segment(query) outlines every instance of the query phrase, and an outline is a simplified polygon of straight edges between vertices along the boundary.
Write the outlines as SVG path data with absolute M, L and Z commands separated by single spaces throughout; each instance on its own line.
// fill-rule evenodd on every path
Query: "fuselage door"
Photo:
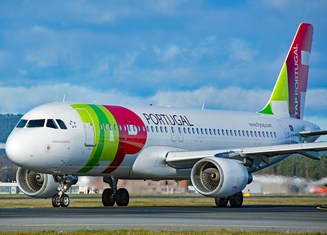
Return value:
M 95 141 L 95 137 L 94 132 L 95 134 L 94 127 L 94 123 L 90 115 L 87 110 L 78 108 L 75 110 L 79 113 L 84 125 L 85 133 L 85 146 L 89 147 L 93 147 L 96 145 Z
M 291 140 L 290 135 L 290 131 L 289 127 L 283 120 L 279 119 L 278 118 L 278 123 L 279 123 L 283 131 L 282 133 L 284 134 L 285 142 L 285 144 L 290 144 Z

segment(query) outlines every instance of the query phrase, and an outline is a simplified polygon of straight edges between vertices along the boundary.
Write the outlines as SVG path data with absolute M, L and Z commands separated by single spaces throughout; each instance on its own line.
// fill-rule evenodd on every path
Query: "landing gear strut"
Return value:
M 53 196 L 52 199 L 52 203 L 53 207 L 68 207 L 70 203 L 70 199 L 69 196 L 64 192 L 67 192 L 71 186 L 72 185 L 77 183 L 77 177 L 75 176 L 69 175 L 65 176 L 54 176 L 55 180 L 59 182 L 59 186 L 57 187 L 58 193 Z
M 104 182 L 109 184 L 110 186 L 110 188 L 108 188 L 103 191 L 102 198 L 102 202 L 104 206 L 114 206 L 115 202 L 117 205 L 118 206 L 127 206 L 129 202 L 129 195 L 128 191 L 124 188 L 121 188 L 117 190 L 117 187 L 118 179 L 112 176 L 104 176 L 103 179 Z

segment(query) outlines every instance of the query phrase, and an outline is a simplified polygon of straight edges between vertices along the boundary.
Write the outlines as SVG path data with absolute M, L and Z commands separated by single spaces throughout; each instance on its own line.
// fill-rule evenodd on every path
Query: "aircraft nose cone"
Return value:
M 36 148 L 35 140 L 30 136 L 23 133 L 12 132 L 9 136 L 6 142 L 6 145 L 5 150 L 8 157 L 11 161 L 20 166 L 24 167 L 24 165 L 31 161 L 35 152 L 35 146 Z

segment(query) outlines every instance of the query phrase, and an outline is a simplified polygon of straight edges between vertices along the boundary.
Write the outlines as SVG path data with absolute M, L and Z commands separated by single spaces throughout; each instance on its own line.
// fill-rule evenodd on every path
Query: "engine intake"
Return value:
M 33 197 L 37 197 L 46 198 L 51 197 L 55 194 L 57 193 L 57 187 L 60 183 L 56 182 L 51 174 L 45 174 L 27 170 L 20 167 L 19 167 L 16 174 L 16 179 L 19 187 L 23 193 L 29 196 Z
M 236 161 L 222 158 L 213 157 L 209 157 L 201 160 L 196 163 L 193 167 L 191 173 L 191 180 L 194 187 L 199 193 L 206 196 L 223 198 L 224 197 L 228 197 L 237 193 L 244 189 L 249 179 L 249 174 L 245 168 L 242 164 Z

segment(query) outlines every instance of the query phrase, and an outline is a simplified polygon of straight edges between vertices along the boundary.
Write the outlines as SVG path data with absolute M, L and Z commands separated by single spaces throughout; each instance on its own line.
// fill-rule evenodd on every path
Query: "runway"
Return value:
M 50 230 L 65 231 L 82 230 L 105 229 L 109 230 L 118 229 L 142 229 L 159 230 L 163 229 L 172 230 L 206 230 L 215 229 L 248 230 L 271 231 L 298 231 L 305 232 L 309 231 L 322 232 L 327 232 L 327 207 L 305 206 L 277 206 L 244 206 L 241 208 L 218 208 L 209 206 L 203 207 L 120 207 L 105 208 L 103 207 L 89 208 L 72 207 L 66 208 L 60 208 L 28 209 L 21 208 L 11 209 L 0 209 L 0 231 L 31 231 Z

